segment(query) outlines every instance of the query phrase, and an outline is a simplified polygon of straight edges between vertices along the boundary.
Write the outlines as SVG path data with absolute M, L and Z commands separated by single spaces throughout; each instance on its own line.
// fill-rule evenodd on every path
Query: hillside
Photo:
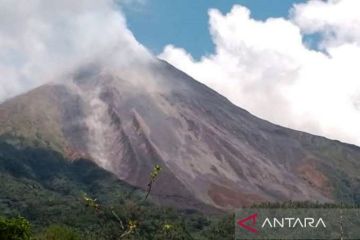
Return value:
M 192 211 L 180 211 L 155 205 L 148 201 L 144 201 L 144 192 L 116 179 L 115 176 L 103 170 L 90 161 L 81 158 L 72 162 L 54 151 L 37 148 L 26 148 L 19 150 L 1 141 L 0 146 L 0 229 L 0 238 L 4 232 L 2 221 L 3 216 L 9 218 L 19 216 L 23 216 L 30 222 L 33 236 L 37 239 L 62 239 L 61 236 L 78 236 L 78 238 L 65 238 L 69 239 L 83 239 L 89 240 L 118 238 L 126 229 L 122 230 L 118 220 L 112 212 L 123 221 L 125 226 L 131 221 L 136 222 L 137 226 L 134 232 L 124 239 L 165 239 L 170 236 L 174 239 L 209 239 L 214 238 L 232 239 L 232 218 L 224 218 L 219 215 L 211 217 Z M 85 196 L 96 200 L 100 207 L 99 211 L 86 205 Z M 229 227 L 219 232 L 216 230 L 223 221 L 227 221 Z M 45 233 L 50 233 L 58 238 L 42 237 Z M 164 231 L 164 225 L 171 227 Z
M 19 149 L 30 147 L 51 150 L 65 158 L 73 160 L 87 158 L 128 184 L 141 189 L 147 189 L 148 174 L 154 164 L 160 164 L 164 170 L 153 190 L 153 194 L 161 204 L 208 212 L 215 209 L 230 210 L 255 203 L 294 200 L 300 201 L 339 202 L 359 202 L 360 174 L 360 148 L 339 142 L 278 126 L 258 118 L 231 103 L 225 98 L 165 62 L 157 61 L 143 65 L 139 64 L 130 69 L 115 71 L 100 65 L 89 65 L 64 78 L 62 82 L 45 85 L 21 96 L 12 99 L 0 105 L 0 136 L 7 143 Z

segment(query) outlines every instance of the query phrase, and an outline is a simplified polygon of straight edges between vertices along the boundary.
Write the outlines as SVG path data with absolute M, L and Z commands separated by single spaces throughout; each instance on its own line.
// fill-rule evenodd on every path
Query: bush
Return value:
M 51 225 L 53 226 L 48 227 L 45 231 L 39 238 L 39 240 L 80 240 L 80 236 L 74 231 L 70 228 L 65 226 L 55 225 Z
M 0 217 L 0 239 L 3 240 L 30 240 L 31 238 L 31 230 L 30 223 L 25 219 L 21 217 L 7 219 Z

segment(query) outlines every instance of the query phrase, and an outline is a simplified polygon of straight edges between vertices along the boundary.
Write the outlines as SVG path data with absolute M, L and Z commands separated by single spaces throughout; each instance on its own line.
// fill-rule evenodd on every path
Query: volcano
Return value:
M 5 102 L 0 105 L 0 139 L 20 149 L 29 146 L 54 150 L 71 161 L 87 158 L 132 186 L 146 189 L 151 170 L 156 163 L 162 166 L 162 171 L 154 186 L 152 195 L 155 201 L 184 208 L 204 209 L 209 208 L 227 210 L 262 202 L 274 202 L 291 200 L 302 201 L 337 202 L 358 202 L 360 198 L 360 147 L 282 127 L 261 119 L 238 107 L 222 96 L 164 61 L 156 60 L 145 64 L 139 64 L 131 68 L 111 69 L 99 64 L 89 64 L 66 76 L 62 79 L 42 86 Z

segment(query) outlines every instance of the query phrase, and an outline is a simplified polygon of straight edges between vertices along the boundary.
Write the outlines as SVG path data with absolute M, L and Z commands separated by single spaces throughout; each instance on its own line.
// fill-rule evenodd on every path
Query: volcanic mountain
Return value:
M 54 150 L 71 161 L 86 158 L 133 186 L 146 189 L 151 170 L 155 164 L 162 165 L 162 171 L 153 189 L 153 196 L 161 202 L 187 208 L 203 208 L 232 209 L 258 202 L 294 200 L 301 201 L 340 202 L 360 201 L 360 148 L 355 146 L 279 126 L 258 118 L 231 103 L 227 99 L 164 61 L 158 60 L 130 68 L 114 70 L 98 64 L 89 64 L 72 73 L 63 77 L 62 81 L 49 83 L 22 95 L 9 100 L 0 105 L 0 139 L 20 149 L 30 146 Z

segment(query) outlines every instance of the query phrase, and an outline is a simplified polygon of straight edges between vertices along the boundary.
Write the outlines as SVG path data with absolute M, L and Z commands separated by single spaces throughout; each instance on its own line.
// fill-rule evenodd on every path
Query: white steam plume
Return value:
M 118 6 L 111 0 L 59 0 L 0 0 L 0 102 L 6 99 L 47 82 L 53 80 L 87 62 L 107 60 L 109 64 L 116 61 L 116 65 L 127 64 L 137 60 L 140 55 L 142 59 L 149 57 L 147 50 L 137 42 L 131 32 L 127 29 L 126 22 Z M 118 2 L 130 5 L 130 0 Z

